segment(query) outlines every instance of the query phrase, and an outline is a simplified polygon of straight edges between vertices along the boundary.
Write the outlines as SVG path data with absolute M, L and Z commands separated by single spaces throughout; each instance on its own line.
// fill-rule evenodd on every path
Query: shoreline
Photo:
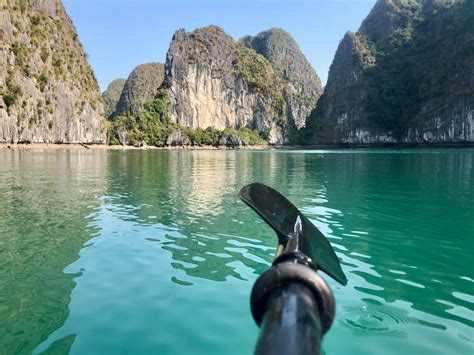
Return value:
M 92 150 L 100 150 L 123 151 L 136 150 L 140 151 L 149 150 L 219 150 L 223 151 L 232 150 L 305 150 L 337 150 L 344 149 L 355 150 L 378 149 L 419 149 L 442 148 L 451 149 L 474 148 L 474 142 L 426 143 L 406 143 L 352 144 L 332 144 L 310 145 L 259 145 L 236 147 L 237 148 L 227 147 L 218 147 L 206 145 L 200 146 L 185 146 L 163 147 L 148 146 L 142 147 L 115 145 L 74 143 L 2 143 L 0 145 L 0 149 L 12 149 L 19 150 L 40 149 L 44 148 L 49 149 L 69 149 Z
M 139 151 L 154 150 L 222 150 L 265 150 L 276 149 L 270 145 L 260 145 L 246 146 L 234 148 L 228 147 L 218 147 L 206 145 L 200 146 L 183 146 L 163 147 L 147 146 L 141 147 L 117 145 L 95 144 L 73 143 L 0 143 L 0 149 L 24 150 L 43 149 L 41 148 L 52 149 L 68 149 L 91 150 L 100 150 L 123 151 L 135 150 Z

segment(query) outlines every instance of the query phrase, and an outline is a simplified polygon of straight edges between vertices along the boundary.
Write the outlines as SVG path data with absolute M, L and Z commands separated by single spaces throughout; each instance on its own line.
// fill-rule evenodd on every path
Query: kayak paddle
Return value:
M 320 354 L 322 337 L 329 329 L 335 316 L 335 301 L 331 290 L 326 282 L 316 273 L 320 269 L 343 285 L 347 284 L 347 280 L 342 270 L 337 257 L 329 242 L 315 226 L 289 201 L 277 191 L 261 183 L 255 183 L 244 186 L 240 191 L 239 197 L 250 207 L 277 233 L 278 245 L 276 257 L 271 268 L 264 272 L 254 284 L 251 295 L 251 310 L 255 321 L 261 328 L 260 336 L 256 347 L 256 354 L 306 354 Z

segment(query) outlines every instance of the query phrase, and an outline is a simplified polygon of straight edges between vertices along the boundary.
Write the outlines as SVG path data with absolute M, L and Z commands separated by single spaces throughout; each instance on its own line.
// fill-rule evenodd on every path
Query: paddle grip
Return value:
M 334 297 L 327 283 L 313 270 L 307 266 L 288 262 L 283 262 L 270 268 L 259 277 L 254 285 L 251 295 L 251 310 L 255 321 L 261 328 L 260 334 L 257 344 L 255 354 L 261 355 L 266 354 L 273 354 L 277 355 L 290 354 L 300 355 L 307 354 L 320 354 L 322 337 L 329 329 L 333 321 L 335 313 L 335 302 Z

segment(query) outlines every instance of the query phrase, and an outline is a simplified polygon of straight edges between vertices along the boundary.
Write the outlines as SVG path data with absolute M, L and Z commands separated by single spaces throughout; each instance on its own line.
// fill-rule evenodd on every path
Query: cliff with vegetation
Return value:
M 474 95 L 473 69 L 474 65 L 474 2 L 467 0 L 446 1 L 396 0 L 379 0 L 356 33 L 348 32 L 341 41 L 330 69 L 327 85 L 323 94 L 307 122 L 307 128 L 304 142 L 309 143 L 421 143 L 474 142 L 474 125 L 473 121 Z
M 286 140 L 283 127 L 286 120 L 284 115 L 283 82 L 266 59 L 251 49 L 242 46 L 218 27 L 208 26 L 189 33 L 179 29 L 174 35 L 166 59 L 166 83 L 168 91 L 170 121 L 183 126 L 195 128 L 213 127 L 219 129 L 239 127 L 248 127 L 266 133 L 270 142 L 282 142 Z
M 262 32 L 255 36 L 245 36 L 239 41 L 242 45 L 254 50 L 268 60 L 279 77 L 283 80 L 284 84 L 282 93 L 286 103 L 286 115 L 289 121 L 297 127 L 298 129 L 305 126 L 306 119 L 310 113 L 316 106 L 317 101 L 322 93 L 323 89 L 321 82 L 316 72 L 301 51 L 298 45 L 288 32 L 278 28 L 274 28 Z
M 8 0 L 2 2 L 3 6 L 0 11 L 0 142 L 106 143 L 106 131 L 102 116 L 103 106 L 98 85 L 76 31 L 60 0 Z
M 314 106 L 321 91 L 321 85 L 319 79 L 292 38 L 284 30 L 274 29 L 262 33 L 255 37 L 246 37 L 239 43 L 217 26 L 209 26 L 190 32 L 179 30 L 174 35 L 168 52 L 165 66 L 166 78 L 164 86 L 168 92 L 169 112 L 170 120 L 182 126 L 194 128 L 205 128 L 210 127 L 222 130 L 228 128 L 246 128 L 260 132 L 264 139 L 271 143 L 287 143 L 294 128 L 302 127 L 306 116 Z
M 114 114 L 117 115 L 126 113 L 136 115 L 143 109 L 145 103 L 153 100 L 164 79 L 164 65 L 161 63 L 148 63 L 137 66 L 130 74 L 124 85 Z
M 116 79 L 109 84 L 107 88 L 102 94 L 104 105 L 104 114 L 108 119 L 114 114 L 126 81 L 126 79 L 118 78 L 120 79 Z

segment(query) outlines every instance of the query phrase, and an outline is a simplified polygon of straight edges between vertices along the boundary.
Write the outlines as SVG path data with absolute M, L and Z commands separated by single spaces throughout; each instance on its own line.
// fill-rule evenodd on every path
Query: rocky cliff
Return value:
M 231 127 L 246 127 L 267 133 L 270 142 L 283 142 L 287 140 L 283 127 L 286 121 L 284 115 L 283 82 L 266 59 L 251 49 L 242 46 L 218 27 L 208 26 L 189 33 L 179 29 L 174 35 L 167 56 L 165 67 L 169 101 L 169 112 L 171 121 L 183 126 L 195 128 L 213 127 L 219 129 Z
M 109 84 L 107 88 L 102 94 L 104 105 L 104 115 L 109 118 L 115 111 L 125 84 L 126 79 L 119 78 L 113 81 Z
M 116 107 L 115 115 L 125 114 L 126 113 L 134 115 L 137 115 L 143 107 L 146 102 L 153 100 L 164 79 L 164 65 L 160 63 L 148 63 L 137 66 L 131 73 L 125 83 Z
M 348 32 L 341 41 L 330 69 L 327 85 L 323 94 L 307 122 L 306 143 L 375 143 L 398 142 L 404 143 L 457 142 L 474 142 L 473 110 L 474 106 L 474 48 L 472 41 L 474 34 L 474 2 L 466 0 L 450 1 L 426 1 L 378 0 L 357 33 Z
M 284 81 L 283 95 L 286 103 L 287 116 L 299 129 L 305 125 L 306 119 L 314 108 L 323 90 L 320 80 L 315 71 L 302 52 L 295 40 L 284 30 L 277 28 L 274 28 L 260 33 L 254 37 L 250 36 L 243 37 L 239 42 L 243 45 L 254 50 L 266 58 L 270 63 L 276 72 Z
M 79 40 L 75 29 L 60 0 L 10 0 L 2 2 L 3 6 L 0 11 L 0 142 L 9 142 L 106 143 L 106 132 L 102 116 L 103 106 L 98 86 L 93 72 L 87 61 L 87 57 Z
M 304 125 L 305 119 L 314 106 L 322 90 L 319 79 L 290 35 L 279 29 L 274 29 L 260 33 L 255 37 L 245 36 L 239 43 L 216 26 L 210 26 L 190 32 L 178 30 L 173 37 L 167 56 L 165 67 L 166 75 L 165 86 L 168 90 L 170 119 L 180 125 L 195 128 L 213 127 L 218 129 L 246 127 L 260 132 L 272 143 L 285 143 L 289 141 L 291 131 Z

